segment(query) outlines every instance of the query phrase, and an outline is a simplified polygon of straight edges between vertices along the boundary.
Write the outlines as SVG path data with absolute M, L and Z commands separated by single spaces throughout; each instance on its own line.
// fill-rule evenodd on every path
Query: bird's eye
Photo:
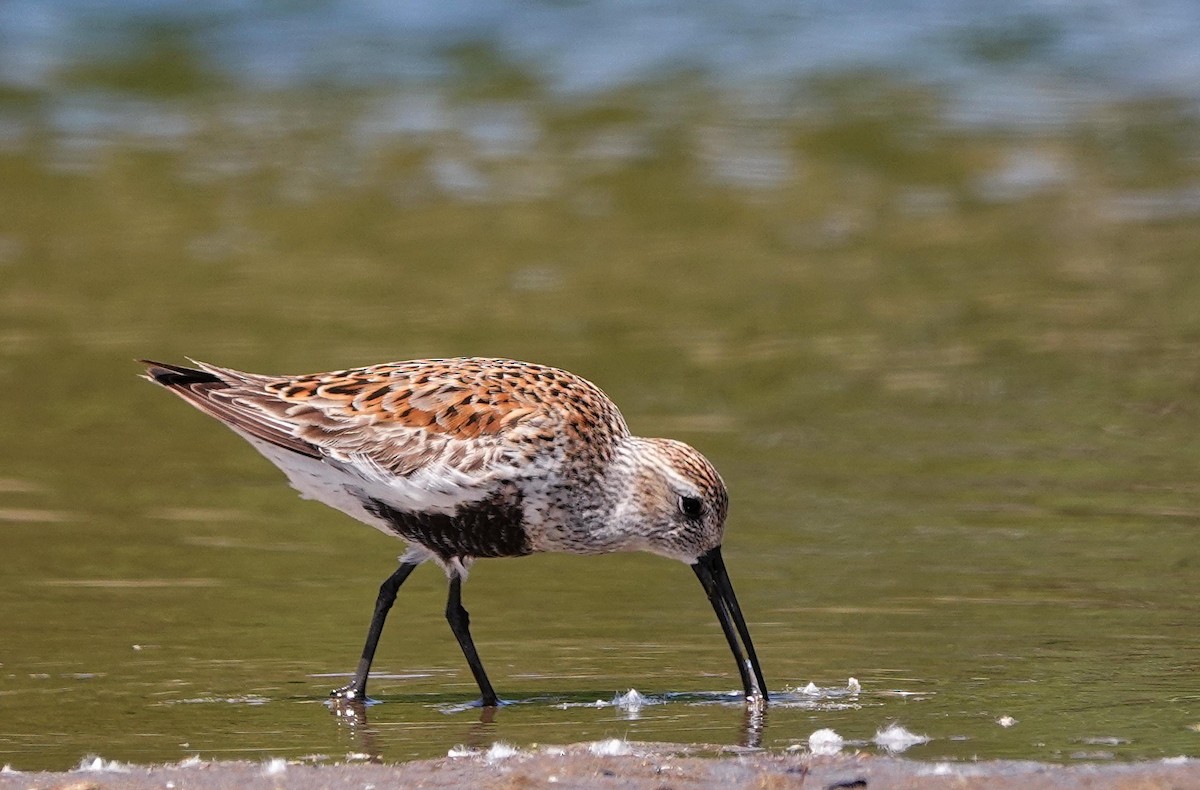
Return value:
M 693 519 L 699 518 L 703 512 L 703 503 L 701 499 L 687 496 L 681 496 L 679 502 L 679 507 L 682 514 L 688 518 Z

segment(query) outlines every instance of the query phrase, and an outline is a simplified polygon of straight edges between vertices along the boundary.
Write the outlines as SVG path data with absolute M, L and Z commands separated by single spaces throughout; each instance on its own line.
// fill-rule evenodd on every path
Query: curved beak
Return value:
M 747 699 L 768 701 L 767 689 L 756 653 L 722 558 L 720 545 L 700 556 L 691 567 L 702 584 L 715 612 L 737 664 Z M 743 644 L 745 648 L 745 657 L 742 651 Z M 737 641 L 740 635 L 741 644 Z

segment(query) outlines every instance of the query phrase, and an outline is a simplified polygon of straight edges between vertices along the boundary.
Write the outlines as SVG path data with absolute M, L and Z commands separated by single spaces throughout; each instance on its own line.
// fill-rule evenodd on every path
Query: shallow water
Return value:
M 196 26 L 180 5 L 93 29 L 65 3 L 66 26 L 8 14 L 0 76 L 0 742 L 0 765 L 66 769 L 88 754 L 135 762 L 234 757 L 368 754 L 387 760 L 444 755 L 449 748 L 621 738 L 785 750 L 827 727 L 862 749 L 893 722 L 929 740 L 904 752 L 917 758 L 1124 759 L 1200 754 L 1197 442 L 1200 129 L 1181 79 L 1100 90 L 1061 67 L 1075 28 L 1069 13 L 1016 48 L 1015 62 L 951 47 L 972 68 L 884 76 L 838 59 L 767 75 L 711 63 L 699 74 L 616 72 L 584 92 L 570 87 L 592 73 L 559 50 L 502 38 L 471 47 L 473 26 L 433 15 L 445 47 L 413 56 L 422 77 L 358 72 L 312 55 L 318 79 L 245 68 L 239 80 L 210 67 L 266 22 L 234 13 Z M 687 439 L 717 463 L 733 494 L 725 555 L 775 700 L 760 718 L 730 695 L 738 679 L 709 605 L 689 569 L 655 557 L 541 557 L 477 563 L 464 593 L 478 647 L 506 706 L 492 715 L 468 705 L 477 693 L 443 618 L 445 581 L 434 567 L 420 569 L 403 588 L 380 648 L 366 714 L 342 716 L 324 698 L 354 668 L 377 585 L 391 572 L 400 544 L 290 493 L 277 472 L 233 435 L 137 378 L 134 357 L 199 358 L 250 370 L 303 372 L 396 358 L 497 354 L 563 366 L 593 379 L 618 402 L 635 432 Z M 1026 90 L 1012 65 L 1056 78 L 1055 124 L 1023 103 L 988 103 L 997 123 L 963 126 L 962 96 L 998 84 Z M 330 11 L 336 42 L 360 40 L 362 25 Z M 1009 30 L 973 17 L 966 29 Z

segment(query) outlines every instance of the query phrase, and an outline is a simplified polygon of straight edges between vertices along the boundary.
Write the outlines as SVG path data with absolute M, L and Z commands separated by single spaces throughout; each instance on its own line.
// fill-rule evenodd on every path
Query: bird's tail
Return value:
M 318 459 L 322 455 L 312 444 L 297 437 L 292 424 L 274 414 L 265 406 L 276 400 L 275 396 L 254 386 L 257 380 L 266 378 L 198 363 L 202 368 L 193 368 L 148 360 L 138 360 L 148 367 L 143 377 L 166 388 L 196 408 L 245 436 L 259 439 L 288 450 Z
M 143 359 L 137 361 L 148 366 L 143 378 L 171 389 L 193 386 L 199 384 L 220 384 L 224 382 L 214 374 L 198 369 Z

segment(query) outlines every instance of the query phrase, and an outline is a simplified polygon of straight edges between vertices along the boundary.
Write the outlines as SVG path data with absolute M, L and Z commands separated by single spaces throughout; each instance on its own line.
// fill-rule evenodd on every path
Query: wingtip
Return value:
M 148 380 L 164 386 L 171 387 L 206 382 L 216 382 L 221 380 L 212 373 L 203 370 L 146 359 L 140 359 L 137 361 L 147 366 L 146 372 L 141 376 Z

